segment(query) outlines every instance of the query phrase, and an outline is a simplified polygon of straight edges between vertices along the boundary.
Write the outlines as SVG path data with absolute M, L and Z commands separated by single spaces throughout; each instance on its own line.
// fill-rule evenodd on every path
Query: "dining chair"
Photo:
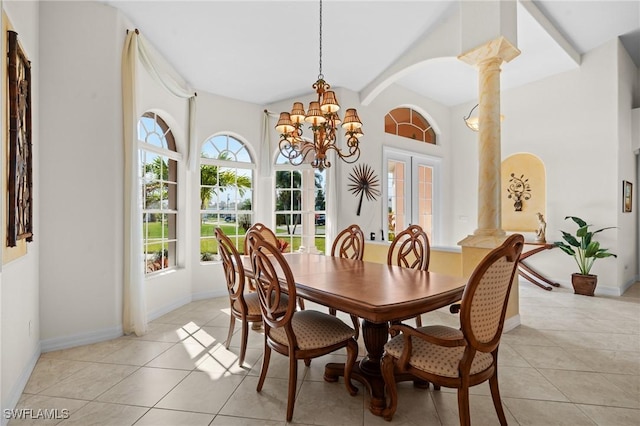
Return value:
M 250 227 L 247 231 L 254 230 L 258 232 L 265 239 L 272 244 L 277 247 L 279 246 L 277 237 L 271 229 L 265 225 L 261 223 L 257 222 Z M 244 254 L 247 255 L 249 254 L 248 249 L 248 244 L 245 237 L 244 250 Z
M 251 263 L 256 282 L 256 286 L 263 318 L 265 342 L 262 367 L 256 391 L 261 392 L 266 377 L 272 349 L 289 358 L 289 371 L 286 421 L 291 421 L 293 414 L 297 381 L 297 364 L 300 359 L 307 361 L 343 348 L 347 350 L 347 360 L 345 364 L 344 377 L 345 385 L 350 395 L 355 395 L 358 390 L 351 382 L 351 373 L 358 354 L 358 345 L 354 337 L 355 330 L 336 317 L 314 310 L 297 311 L 295 303 L 296 295 L 295 281 L 288 263 L 278 249 L 267 241 L 255 238 L 251 240 L 255 243 L 251 251 Z M 280 303 L 286 292 L 288 296 L 287 308 L 284 313 L 279 310 Z
M 240 367 L 244 362 L 248 337 L 248 326 L 249 322 L 253 322 L 258 323 L 262 321 L 259 299 L 257 293 L 245 293 L 245 284 L 246 280 L 240 256 L 233 242 L 226 236 L 220 227 L 215 229 L 215 237 L 218 243 L 218 252 L 221 258 L 229 295 L 230 308 L 231 314 L 228 335 L 225 344 L 226 349 L 229 349 L 230 343 L 234 332 L 235 320 L 240 320 L 242 326 L 241 333 L 241 343 L 239 361 Z M 282 298 L 281 303 L 277 308 L 278 312 L 286 312 L 287 302 L 286 296 Z
M 347 259 L 351 259 L 362 260 L 364 253 L 364 234 L 361 228 L 357 224 L 353 224 L 340 232 L 337 236 L 332 245 L 331 252 L 331 256 Z
M 488 380 L 494 406 L 501 425 L 507 424 L 500 397 L 498 383 L 498 351 L 510 292 L 524 242 L 523 235 L 513 234 L 501 245 L 487 254 L 472 273 L 464 290 L 460 311 L 460 329 L 439 325 L 415 328 L 402 324 L 392 326 L 399 334 L 385 344 L 381 366 L 382 374 L 389 397 L 389 403 L 381 415 L 387 420 L 391 420 L 397 408 L 398 397 L 395 380 L 395 373 L 409 373 L 414 376 L 433 383 L 438 386 L 457 388 L 460 425 L 470 425 L 469 400 L 469 388 Z
M 257 222 L 248 229 L 247 233 L 250 231 L 255 231 L 259 233 L 262 237 L 264 239 L 273 245 L 277 248 L 280 248 L 280 243 L 276 235 L 270 228 L 263 224 L 259 222 Z M 304 299 L 298 297 L 298 304 L 300 309 L 303 310 L 305 309 Z M 247 242 L 246 233 L 245 236 L 244 252 L 247 256 L 249 253 L 249 247 Z M 251 290 L 254 290 L 253 283 L 250 283 Z
M 397 234 L 390 246 L 388 251 L 387 262 L 388 265 L 395 265 L 415 269 L 426 271 L 428 270 L 430 255 L 430 246 L 428 237 L 425 231 L 418 225 L 410 225 L 408 228 Z M 419 315 L 415 317 L 417 327 L 422 327 L 421 316 Z
M 353 224 L 340 232 L 337 236 L 332 245 L 331 252 L 331 256 L 346 259 L 362 260 L 364 253 L 364 234 L 361 228 L 357 224 Z M 356 341 L 359 336 L 359 321 L 357 316 L 351 314 L 351 318 L 356 332 Z M 329 308 L 329 313 L 335 316 L 337 312 L 335 308 Z

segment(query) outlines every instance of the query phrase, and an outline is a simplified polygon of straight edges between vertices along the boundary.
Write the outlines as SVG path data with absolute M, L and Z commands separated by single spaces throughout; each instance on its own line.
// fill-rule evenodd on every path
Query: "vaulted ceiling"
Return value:
M 275 1 L 212 0 L 206 1 L 174 1 L 154 0 L 138 1 L 106 0 L 102 2 L 121 10 L 141 32 L 188 82 L 195 89 L 262 105 L 309 93 L 319 71 L 319 0 Z M 322 71 L 330 85 L 361 92 L 391 65 L 432 32 L 460 6 L 458 0 L 409 0 L 323 0 Z M 640 66 L 640 1 L 582 0 L 517 0 L 518 47 L 523 53 L 511 62 L 503 65 L 502 88 L 508 89 L 577 67 L 582 54 L 618 37 L 637 65 Z M 453 57 L 427 61 L 415 67 L 394 82 L 450 107 L 477 98 L 477 71 Z

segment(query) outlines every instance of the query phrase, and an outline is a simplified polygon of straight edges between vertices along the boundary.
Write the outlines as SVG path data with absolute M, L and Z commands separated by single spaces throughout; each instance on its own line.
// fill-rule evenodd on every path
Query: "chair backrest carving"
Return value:
M 513 234 L 503 244 L 490 252 L 475 269 L 469 279 L 462 298 L 460 314 L 461 328 L 469 344 L 478 351 L 491 352 L 498 346 L 503 328 L 508 300 L 514 277 L 517 270 L 517 264 L 524 245 L 524 237 L 519 234 Z
M 420 226 L 416 225 L 412 225 L 397 235 L 389 248 L 387 259 L 387 265 L 395 265 L 427 271 L 428 270 L 430 255 L 430 246 L 428 236 Z
M 218 243 L 218 252 L 221 258 L 229 295 L 232 301 L 242 298 L 243 290 L 244 292 L 245 277 L 240 256 L 234 244 L 224 233 L 218 226 L 215 230 L 215 237 Z
M 263 224 L 258 222 L 253 225 L 248 229 L 247 233 L 252 230 L 256 231 L 261 234 L 262 238 L 278 248 L 278 240 L 274 232 L 269 228 Z M 247 242 L 245 237 L 244 253 L 249 254 Z
M 353 224 L 340 232 L 332 244 L 331 255 L 335 257 L 350 259 L 362 260 L 364 252 L 364 233 L 358 225 Z
M 296 291 L 295 282 L 290 267 L 278 248 L 264 239 L 252 238 L 253 247 L 251 247 L 251 263 L 256 283 L 256 289 L 259 297 L 266 334 L 270 328 L 286 327 L 287 335 L 294 340 L 291 344 L 297 345 L 291 323 L 291 319 L 296 310 Z M 280 303 L 286 292 L 288 296 L 287 309 L 283 314 Z

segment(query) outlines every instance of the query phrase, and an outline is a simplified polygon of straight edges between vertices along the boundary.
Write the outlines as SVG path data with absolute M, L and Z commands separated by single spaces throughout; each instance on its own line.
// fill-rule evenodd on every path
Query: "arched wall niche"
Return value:
M 501 174 L 502 228 L 506 231 L 535 232 L 538 226 L 537 212 L 546 217 L 546 172 L 544 164 L 539 157 L 529 153 L 516 153 L 504 159 L 501 166 Z M 529 189 L 530 198 L 521 197 L 522 206 L 520 211 L 516 211 L 514 194 L 509 198 L 510 193 L 509 189 L 521 177 Z M 512 174 L 516 178 L 512 180 Z

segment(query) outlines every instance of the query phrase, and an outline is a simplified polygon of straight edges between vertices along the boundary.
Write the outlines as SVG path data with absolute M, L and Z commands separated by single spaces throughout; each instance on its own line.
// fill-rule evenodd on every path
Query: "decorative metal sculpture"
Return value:
M 379 180 L 369 165 L 356 165 L 349 176 L 349 180 L 353 183 L 348 184 L 349 190 L 356 196 L 360 195 L 357 213 L 358 217 L 360 215 L 363 199 L 366 194 L 367 199 L 375 201 L 380 194 L 379 185 Z
M 16 246 L 18 240 L 23 239 L 30 242 L 33 237 L 32 219 L 33 215 L 32 190 L 32 132 L 31 109 L 31 65 L 18 42 L 17 33 L 7 30 L 8 42 L 8 67 L 7 71 L 9 99 L 9 160 L 8 181 L 7 238 L 6 245 L 10 247 Z
M 517 178 L 514 173 L 511 173 L 509 181 L 509 185 L 506 191 L 509 193 L 508 198 L 514 200 L 514 205 L 515 211 L 522 211 L 523 206 L 522 201 L 531 199 L 531 189 L 527 179 L 524 179 L 524 174 Z

